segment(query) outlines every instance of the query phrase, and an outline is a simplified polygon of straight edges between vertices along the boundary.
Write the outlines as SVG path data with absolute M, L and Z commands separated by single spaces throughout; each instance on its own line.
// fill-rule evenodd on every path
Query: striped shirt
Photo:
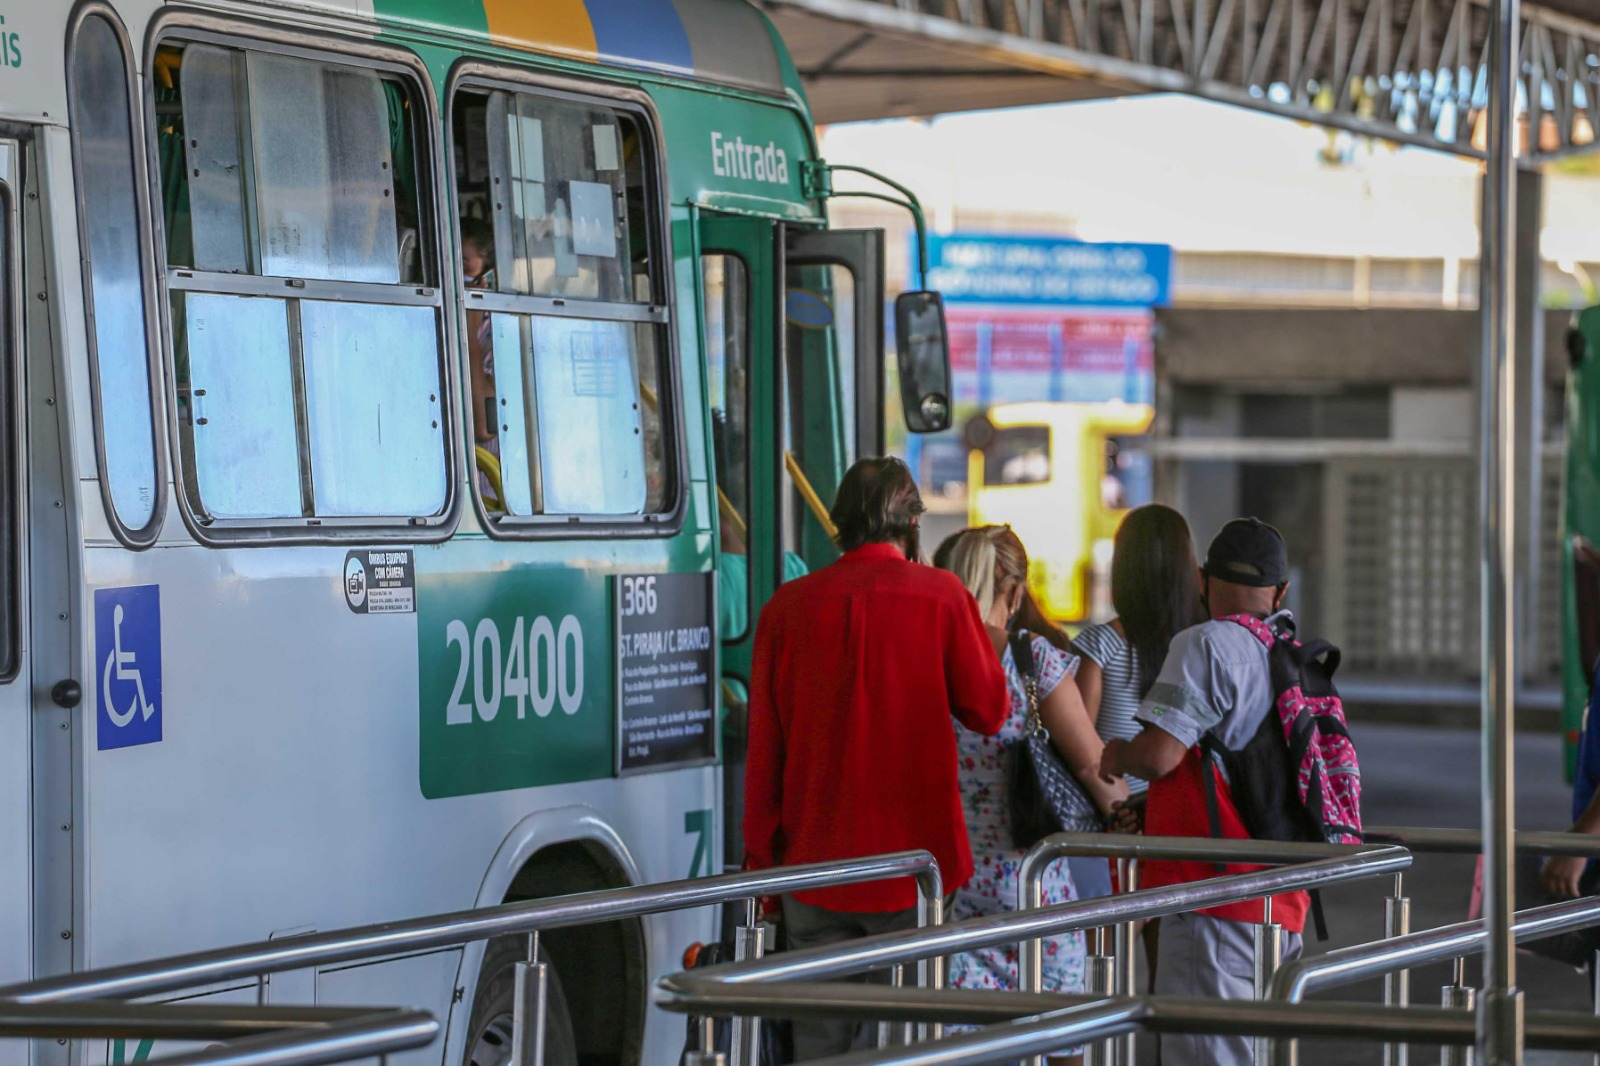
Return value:
M 1133 739 L 1143 727 L 1133 716 L 1141 701 L 1138 689 L 1139 677 L 1137 653 L 1111 623 L 1102 623 L 1088 626 L 1077 634 L 1072 643 L 1080 654 L 1100 667 L 1102 674 L 1100 706 L 1096 722 L 1097 731 L 1103 740 Z M 1127 781 L 1132 794 L 1144 793 L 1148 783 L 1129 774 Z

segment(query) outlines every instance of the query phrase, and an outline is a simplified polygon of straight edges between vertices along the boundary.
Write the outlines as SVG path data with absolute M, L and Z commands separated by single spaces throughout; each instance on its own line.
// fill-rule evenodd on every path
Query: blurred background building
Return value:
M 1297 567 L 1293 602 L 1305 628 L 1343 646 L 1353 693 L 1393 705 L 1475 706 L 1478 647 L 1474 374 L 1479 349 L 1476 262 L 1481 166 L 1468 160 L 1319 129 L 1188 98 L 1157 96 L 827 127 L 819 131 L 825 157 L 907 178 L 928 212 L 935 263 L 929 286 L 947 291 L 956 383 L 957 429 L 922 441 L 890 436 L 953 525 L 985 515 L 969 480 L 995 481 L 970 463 L 962 427 L 992 405 L 1024 401 L 1153 405 L 1148 433 L 1108 432 L 1088 442 L 1107 480 L 1097 486 L 1074 470 L 1086 507 L 1160 500 L 1183 509 L 1202 545 L 1227 517 L 1254 513 L 1283 529 Z M 1524 540 L 1538 578 L 1528 590 L 1522 705 L 1554 712 L 1560 671 L 1559 510 L 1566 330 L 1570 309 L 1592 302 L 1600 265 L 1600 171 L 1576 161 L 1524 176 L 1522 210 L 1541 218 L 1522 278 L 1537 288 L 1520 328 L 1540 385 L 1525 391 L 1541 434 Z M 838 201 L 838 223 L 887 229 L 890 292 L 917 287 L 907 214 L 869 200 Z M 1086 519 L 1059 501 L 1029 541 L 1035 556 L 1050 557 L 1052 538 L 1077 543 Z M 1084 614 L 1106 609 L 1092 543 L 1078 550 Z M 1140 301 L 1129 278 L 1141 271 L 1153 281 Z

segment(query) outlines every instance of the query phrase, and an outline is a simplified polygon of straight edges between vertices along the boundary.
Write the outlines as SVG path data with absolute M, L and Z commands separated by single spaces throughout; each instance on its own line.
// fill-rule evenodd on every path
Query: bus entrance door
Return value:
M 825 513 L 846 467 L 859 455 L 882 451 L 882 231 L 825 231 L 795 228 L 772 219 L 703 213 L 698 218 L 700 285 L 720 534 L 717 570 L 726 724 L 724 729 L 726 854 L 733 863 L 743 854 L 739 830 L 745 704 L 756 616 L 779 585 L 837 557 Z

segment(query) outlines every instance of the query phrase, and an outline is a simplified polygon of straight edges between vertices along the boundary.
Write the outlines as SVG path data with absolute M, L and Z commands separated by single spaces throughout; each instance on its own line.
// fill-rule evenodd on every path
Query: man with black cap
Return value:
M 1131 773 L 1150 781 L 1145 828 L 1150 835 L 1212 837 L 1202 738 L 1231 750 L 1243 749 L 1275 706 L 1267 646 L 1249 629 L 1230 618 L 1249 616 L 1271 623 L 1288 615 L 1280 610 L 1289 582 L 1286 544 L 1275 528 L 1252 517 L 1228 522 L 1211 543 L 1201 573 L 1202 591 L 1211 620 L 1182 632 L 1172 640 L 1164 666 L 1134 717 L 1145 725 L 1134 740 L 1107 742 L 1100 773 L 1110 779 Z M 1162 919 L 1155 982 L 1155 994 L 1253 999 L 1254 926 L 1263 922 L 1263 900 L 1258 899 Z M 1162 1066 L 1244 1065 L 1253 1061 L 1251 1037 L 1162 1034 Z M 1270 919 L 1284 928 L 1284 959 L 1298 956 L 1308 899 L 1303 891 L 1273 897 Z M 1149 862 L 1142 868 L 1141 888 L 1202 881 L 1220 874 L 1213 863 Z M 1220 762 L 1215 762 L 1217 821 L 1223 838 L 1248 839 Z M 1260 867 L 1227 865 L 1226 873 L 1246 872 Z

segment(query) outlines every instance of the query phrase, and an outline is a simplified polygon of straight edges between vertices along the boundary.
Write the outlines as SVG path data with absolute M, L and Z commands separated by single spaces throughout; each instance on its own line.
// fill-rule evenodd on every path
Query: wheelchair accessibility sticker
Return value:
M 159 742 L 162 738 L 162 680 L 159 585 L 95 590 L 95 643 L 97 695 L 97 748 L 102 750 Z

